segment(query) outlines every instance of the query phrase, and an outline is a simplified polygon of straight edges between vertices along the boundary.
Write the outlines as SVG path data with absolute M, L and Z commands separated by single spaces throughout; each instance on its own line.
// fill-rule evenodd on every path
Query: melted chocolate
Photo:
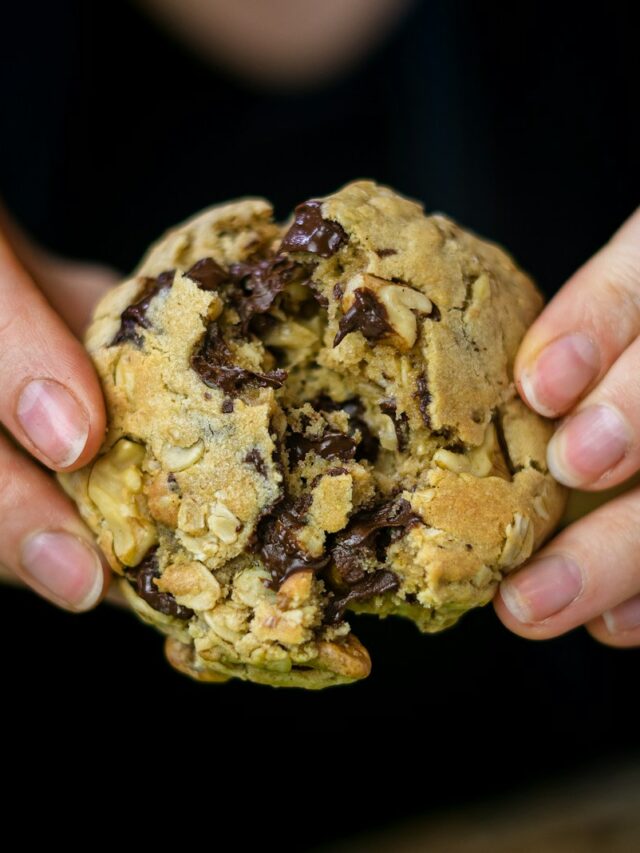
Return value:
M 318 255 L 324 258 L 328 258 L 335 254 L 348 240 L 347 234 L 342 227 L 336 222 L 324 219 L 321 213 L 321 202 L 316 200 L 310 200 L 296 207 L 295 211 L 294 222 L 283 239 L 280 247 L 281 251 L 294 252 L 303 251 Z
M 358 430 L 360 434 L 360 441 L 356 449 L 355 457 L 357 461 L 364 459 L 374 462 L 379 450 L 379 441 L 373 434 L 364 419 L 364 406 L 358 398 L 351 398 L 339 403 L 333 400 L 327 395 L 323 394 L 309 401 L 315 410 L 327 412 L 341 410 L 347 414 L 349 419 L 349 429 L 351 436 Z
M 314 559 L 301 547 L 296 537 L 296 532 L 304 525 L 304 518 L 312 501 L 311 495 L 307 494 L 295 501 L 290 499 L 278 505 L 260 524 L 258 534 L 259 552 L 272 578 L 270 586 L 276 589 L 292 574 L 302 571 L 318 571 L 326 566 L 329 561 L 328 554 Z
M 353 602 L 367 600 L 374 596 L 398 589 L 399 585 L 399 580 L 396 574 L 389 570 L 380 570 L 366 576 L 350 588 L 347 592 L 335 597 L 327 606 L 324 620 L 326 624 L 336 624 L 342 621 L 346 607 Z
M 185 274 L 189 278 L 196 282 L 201 289 L 207 291 L 213 291 L 217 290 L 219 286 L 230 279 L 230 274 L 215 261 L 212 258 L 208 257 L 200 260 L 193 265 Z
M 304 459 L 308 452 L 313 451 L 325 459 L 337 457 L 343 461 L 347 461 L 354 458 L 356 454 L 356 443 L 353 438 L 339 431 L 328 428 L 321 437 L 307 437 L 297 433 L 290 433 L 287 437 L 287 446 L 291 465 L 295 465 Z
M 418 401 L 418 405 L 424 423 L 427 428 L 431 429 L 431 419 L 429 411 L 429 405 L 432 399 L 431 393 L 430 393 L 426 376 L 423 374 L 417 379 L 416 386 L 416 391 L 415 396 Z
M 261 476 L 267 478 L 268 473 L 265 461 L 258 449 L 254 448 L 246 454 L 244 461 L 248 464 L 252 465 Z
M 380 540 L 379 532 L 389 528 L 397 528 L 400 535 L 404 535 L 408 528 L 421 521 L 420 517 L 412 511 L 410 503 L 404 499 L 388 501 L 373 510 L 363 511 L 354 516 L 347 528 L 336 535 L 331 552 L 332 560 L 338 575 L 343 584 L 352 586 L 364 579 L 366 575 L 364 564 L 367 559 L 384 560 L 385 542 Z
M 190 619 L 194 614 L 193 610 L 178 604 L 171 593 L 159 591 L 154 581 L 160 574 L 157 558 L 157 547 L 149 552 L 138 566 L 126 569 L 126 575 L 139 597 L 146 601 L 154 610 L 182 620 Z
M 124 310 L 121 315 L 121 326 L 109 346 L 130 342 L 138 347 L 142 346 L 143 340 L 136 330 L 137 326 L 148 329 L 151 324 L 145 315 L 153 298 L 163 290 L 170 288 L 174 281 L 175 270 L 170 270 L 162 273 L 156 278 L 144 278 L 145 286 L 139 299 Z
M 380 403 L 380 408 L 383 413 L 391 418 L 394 425 L 399 451 L 404 452 L 408 446 L 409 436 L 409 425 L 406 413 L 397 414 L 397 408 L 395 400 L 391 399 L 383 399 Z
M 292 282 L 302 282 L 308 280 L 308 273 L 304 266 L 283 255 L 278 255 L 271 258 L 234 264 L 230 268 L 230 276 L 239 288 L 234 294 L 234 299 L 241 321 L 243 335 L 248 334 L 250 322 L 254 316 L 265 314 L 272 306 L 278 295 Z
M 385 308 L 376 298 L 370 290 L 363 288 L 358 288 L 354 293 L 354 302 L 339 322 L 339 330 L 334 339 L 333 346 L 337 346 L 350 332 L 360 331 L 367 340 L 376 341 L 393 331 L 388 321 L 387 312 Z
M 237 395 L 240 389 L 247 384 L 276 388 L 281 387 L 287 376 L 286 371 L 278 369 L 264 373 L 257 373 L 233 364 L 231 352 L 223 337 L 218 325 L 213 321 L 209 326 L 201 342 L 194 352 L 191 358 L 191 366 L 199 375 L 203 382 L 210 387 L 217 387 L 223 390 L 226 394 Z

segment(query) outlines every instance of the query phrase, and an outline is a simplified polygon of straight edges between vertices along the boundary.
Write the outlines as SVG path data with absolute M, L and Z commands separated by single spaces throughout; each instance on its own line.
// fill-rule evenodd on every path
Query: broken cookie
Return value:
M 489 602 L 502 576 L 526 560 L 553 530 L 564 506 L 564 492 L 547 471 L 545 456 L 553 426 L 522 404 L 513 385 L 512 364 L 523 334 L 541 309 L 542 299 L 532 283 L 502 250 L 467 233 L 442 216 L 426 216 L 417 204 L 371 182 L 357 182 L 327 198 L 300 204 L 288 226 L 274 224 L 270 204 L 254 199 L 214 207 L 172 231 L 151 249 L 134 276 L 109 293 L 98 306 L 86 339 L 108 402 L 108 431 L 100 454 L 88 467 L 60 477 L 104 551 L 133 610 L 167 635 L 167 657 L 177 669 L 205 682 L 237 677 L 271 685 L 317 688 L 357 680 L 368 675 L 371 660 L 346 621 L 350 611 L 409 617 L 425 632 L 451 626 L 464 611 Z

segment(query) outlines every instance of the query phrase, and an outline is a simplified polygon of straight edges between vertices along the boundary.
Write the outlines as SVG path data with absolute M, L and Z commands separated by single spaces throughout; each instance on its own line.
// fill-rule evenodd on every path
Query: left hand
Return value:
M 514 370 L 519 393 L 532 409 L 548 417 L 564 416 L 548 447 L 547 458 L 551 474 L 565 485 L 595 492 L 619 485 L 640 470 L 640 207 L 609 242 L 565 284 L 530 328 L 520 348 Z M 583 624 L 597 640 L 616 647 L 640 646 L 640 486 L 606 503 L 592 513 L 568 527 L 532 558 L 528 565 L 503 581 L 494 602 L 499 617 L 508 628 L 525 638 L 542 639 L 554 637 Z

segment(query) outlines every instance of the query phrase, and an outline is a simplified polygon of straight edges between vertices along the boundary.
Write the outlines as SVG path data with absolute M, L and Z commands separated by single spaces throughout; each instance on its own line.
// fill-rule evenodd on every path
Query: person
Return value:
M 60 260 L 33 244 L 4 211 L 0 220 L 0 378 L 4 390 L 0 418 L 7 434 L 0 436 L 0 562 L 34 590 L 59 605 L 78 612 L 96 606 L 108 586 L 108 568 L 69 500 L 46 471 L 74 471 L 93 459 L 105 430 L 105 410 L 95 373 L 79 339 L 97 299 L 117 279 L 106 269 Z M 525 403 L 545 417 L 562 418 L 548 449 L 548 464 L 555 477 L 567 486 L 596 491 L 618 485 L 640 470 L 640 387 L 635 379 L 640 366 L 640 209 L 628 219 L 612 239 L 568 280 L 543 311 L 523 340 L 515 367 L 515 380 Z M 640 645 L 640 567 L 636 559 L 640 489 L 616 498 L 561 532 L 521 570 L 502 582 L 494 606 L 505 626 L 524 637 L 548 639 L 583 624 L 598 641 L 617 646 Z M 317 80 L 367 48 L 394 15 L 404 12 L 404 2 L 350 3 L 348 15 L 332 15 L 331 3 L 315 4 L 316 18 L 293 3 L 232 4 L 218 1 L 208 4 L 147 0 L 150 5 L 202 50 L 212 50 L 235 68 L 246 69 L 252 62 L 262 75 L 281 82 L 302 74 Z M 266 40 L 263 27 L 273 24 L 275 10 L 283 14 L 299 39 L 282 43 L 283 28 L 273 25 Z

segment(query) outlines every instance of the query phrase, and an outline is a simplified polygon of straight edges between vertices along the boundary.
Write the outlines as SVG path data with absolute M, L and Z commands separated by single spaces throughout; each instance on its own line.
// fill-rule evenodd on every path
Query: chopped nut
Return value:
M 507 569 L 515 568 L 526 560 L 532 554 L 534 539 L 534 528 L 530 519 L 516 512 L 512 523 L 507 526 L 505 533 L 506 539 L 498 564 L 500 568 Z
M 202 664 L 198 662 L 194 654 L 194 647 L 189 644 L 180 643 L 176 638 L 168 637 L 165 642 L 165 655 L 167 660 L 174 669 L 199 681 L 206 682 L 224 682 L 229 680 L 230 676 L 219 673 L 209 668 L 205 668 Z
M 116 364 L 114 372 L 114 381 L 116 386 L 123 391 L 129 401 L 133 401 L 135 394 L 135 374 L 131 368 L 130 361 L 130 352 L 125 350 L 121 354 Z
M 197 611 L 206 611 L 212 609 L 220 599 L 221 591 L 219 583 L 208 569 L 201 562 L 191 561 L 193 562 L 171 564 L 166 567 L 161 576 L 155 581 L 159 591 L 171 593 L 179 604 Z
M 314 332 L 305 326 L 292 320 L 286 320 L 275 325 L 266 332 L 263 338 L 264 343 L 268 346 L 272 346 L 282 348 L 312 348 L 318 341 L 318 337 Z
M 113 548 L 116 556 L 124 565 L 133 566 L 140 562 L 151 546 L 157 542 L 156 528 L 141 509 L 143 481 L 140 468 L 145 456 L 144 446 L 121 438 L 111 449 L 94 463 L 89 479 L 88 488 L 89 497 L 101 512 L 113 537 Z
M 209 514 L 207 518 L 207 525 L 211 533 L 218 537 L 225 544 L 231 544 L 237 540 L 240 524 L 239 519 L 220 501 L 216 501 L 210 508 Z
M 446 469 L 458 474 L 467 473 L 479 478 L 487 477 L 493 470 L 493 460 L 496 443 L 496 436 L 494 424 L 490 423 L 486 427 L 483 443 L 478 447 L 469 450 L 465 453 L 456 453 L 442 448 L 437 450 L 432 457 L 434 462 L 438 467 Z
M 346 677 L 355 679 L 368 677 L 371 669 L 371 662 L 368 652 L 353 635 L 349 635 L 339 642 L 319 642 L 318 647 L 318 656 L 313 665 L 319 668 L 325 669 Z
M 178 527 L 188 534 L 198 536 L 206 532 L 205 513 L 205 506 L 196 502 L 193 498 L 185 497 L 178 512 Z
M 164 447 L 161 454 L 163 465 L 170 471 L 182 471 L 198 462 L 204 453 L 204 445 L 202 440 L 199 440 L 189 447 L 183 447 L 167 444 Z
M 313 582 L 313 571 L 300 571 L 289 576 L 281 585 L 277 595 L 277 606 L 279 610 L 284 611 L 298 607 L 308 602 L 311 594 Z

